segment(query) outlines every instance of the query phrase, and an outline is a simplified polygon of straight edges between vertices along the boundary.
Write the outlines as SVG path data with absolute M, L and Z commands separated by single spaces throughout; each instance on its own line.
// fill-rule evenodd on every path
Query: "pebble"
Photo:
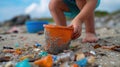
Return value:
M 90 56 L 89 58 L 88 56 L 88 63 L 91 64 L 95 63 L 95 57 L 94 56 Z
M 21 56 L 20 61 L 23 60 L 27 59 L 28 58 L 34 58 L 34 55 L 27 55 L 22 57 Z
M 6 63 L 5 67 L 13 67 L 14 66 L 12 62 L 10 61 Z
M 116 62 L 110 61 L 110 63 L 114 65 L 115 63 Z
M 39 48 L 35 48 L 34 51 L 37 52 L 41 50 Z
M 5 56 L 8 56 L 10 57 L 14 54 L 8 53 L 6 53 Z
M 67 63 L 69 62 L 65 62 L 61 64 L 60 67 L 69 67 L 71 66 Z
M 6 62 L 10 60 L 10 57 L 8 56 L 3 56 L 5 57 L 0 57 L 0 62 Z
M 4 53 L 14 53 L 16 51 L 12 49 L 5 49 L 1 51 Z
M 95 51 L 90 51 L 91 54 L 96 55 Z
M 3 36 L 0 36 L 0 40 L 2 37 Z
M 86 57 L 85 56 L 83 53 L 79 53 L 81 54 L 76 54 L 76 61 L 80 60 Z
M 11 47 L 3 46 L 3 49 L 14 49 Z
M 100 64 L 98 67 L 102 67 Z

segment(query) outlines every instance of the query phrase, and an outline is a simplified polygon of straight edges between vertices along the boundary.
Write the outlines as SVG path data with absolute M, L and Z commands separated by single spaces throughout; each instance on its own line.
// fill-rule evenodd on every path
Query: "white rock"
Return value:
M 5 66 L 6 67 L 13 67 L 13 63 L 10 61 L 11 62 L 7 62 Z
M 40 51 L 40 49 L 36 48 L 33 50 L 37 52 L 38 51 Z
M 71 66 L 67 63 L 69 62 L 65 62 L 61 64 L 60 67 L 69 67 Z
M 96 55 L 95 51 L 90 51 L 91 54 Z

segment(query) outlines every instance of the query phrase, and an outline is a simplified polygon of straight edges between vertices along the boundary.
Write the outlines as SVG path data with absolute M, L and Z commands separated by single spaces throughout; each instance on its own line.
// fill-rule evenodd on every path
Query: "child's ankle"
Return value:
M 95 35 L 97 34 L 94 32 L 86 32 L 86 34 L 90 34 Z

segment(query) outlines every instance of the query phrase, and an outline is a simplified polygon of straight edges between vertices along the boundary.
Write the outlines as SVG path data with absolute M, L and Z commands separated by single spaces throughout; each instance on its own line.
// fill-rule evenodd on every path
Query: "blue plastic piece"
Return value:
M 34 45 L 37 47 L 41 47 L 41 44 L 37 43 Z
M 15 47 L 19 47 L 19 43 L 15 43 Z
M 54 62 L 55 61 L 57 60 L 57 56 L 55 55 L 52 56 Z
M 75 63 L 81 67 L 86 67 L 87 63 L 87 58 L 84 58 L 80 60 Z
M 48 21 L 27 21 L 26 24 L 26 26 L 28 33 L 37 33 L 41 31 L 44 31 L 44 27 L 43 26 L 44 24 L 48 24 Z
M 48 55 L 48 53 L 44 51 L 41 51 L 39 54 L 40 57 L 43 57 Z
M 26 59 L 22 61 L 17 63 L 15 67 L 31 67 L 30 62 L 29 64 L 29 59 Z

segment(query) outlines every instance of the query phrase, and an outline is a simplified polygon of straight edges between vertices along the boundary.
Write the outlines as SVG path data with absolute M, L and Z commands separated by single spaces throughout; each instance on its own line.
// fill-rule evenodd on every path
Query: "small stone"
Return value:
M 86 57 L 85 56 L 83 53 L 79 53 L 81 54 L 76 54 L 76 61 L 80 60 Z
M 6 62 L 10 60 L 10 57 L 8 56 L 3 56 L 5 57 L 0 57 L 0 62 Z
M 12 49 L 5 49 L 1 51 L 4 53 L 14 53 L 16 51 Z
M 115 48 L 112 50 L 119 52 L 120 52 L 120 48 Z
M 37 48 L 35 48 L 35 49 L 33 50 L 37 52 L 41 50 Z
M 6 39 L 1 39 L 3 41 Z
M 33 58 L 34 58 L 34 55 L 28 55 L 21 57 L 20 60 L 25 60 L 26 58 L 30 58 L 28 59 Z
M 41 31 L 36 34 L 40 35 L 44 33 L 44 32 L 45 31 Z
M 6 53 L 5 56 L 13 57 L 11 56 L 14 54 L 10 53 Z
M 69 67 L 71 66 L 67 63 L 69 62 L 65 62 L 61 64 L 60 67 Z
M 11 37 L 17 37 L 17 35 L 11 35 Z
M 70 48 L 70 49 L 74 51 L 75 50 L 80 48 L 79 44 L 75 44 L 68 47 Z
M 88 56 L 88 63 L 91 64 L 95 63 L 95 57 L 94 56 L 90 56 L 89 58 Z
M 102 46 L 100 44 L 96 44 L 94 47 L 94 49 L 100 48 Z
M 13 67 L 14 66 L 12 62 L 10 61 L 11 62 L 7 62 L 5 66 L 6 67 Z
M 0 36 L 0 40 L 2 37 L 3 36 Z
M 95 51 L 90 51 L 91 54 L 96 55 Z
M 3 49 L 14 49 L 11 47 L 3 46 Z
M 39 58 L 32 58 L 34 59 L 30 59 L 29 62 L 36 62 L 34 61 L 41 59 Z
M 100 67 L 102 67 L 102 65 L 97 66 Z
M 116 63 L 112 61 L 110 63 L 114 65 Z

